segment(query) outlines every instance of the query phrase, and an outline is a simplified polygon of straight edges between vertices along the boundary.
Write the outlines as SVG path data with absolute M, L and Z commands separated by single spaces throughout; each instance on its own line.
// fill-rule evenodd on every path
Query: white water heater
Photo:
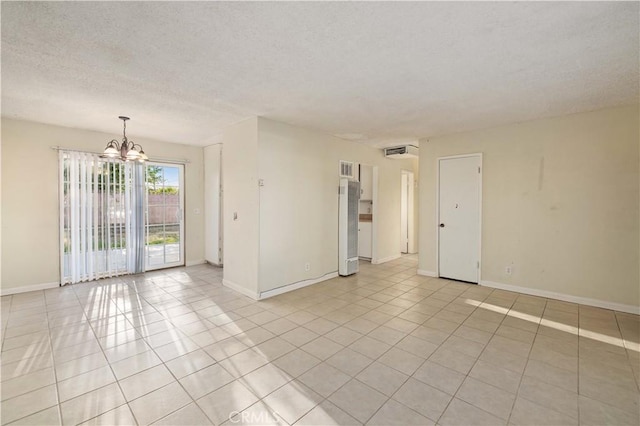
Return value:
M 358 224 L 360 189 L 360 182 L 351 179 L 341 178 L 339 189 L 339 275 L 346 276 L 356 273 L 359 269 L 358 260 Z

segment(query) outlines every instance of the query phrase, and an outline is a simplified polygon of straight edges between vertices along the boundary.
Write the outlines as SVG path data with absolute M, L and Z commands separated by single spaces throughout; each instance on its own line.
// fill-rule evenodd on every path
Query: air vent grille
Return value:
M 354 169 L 354 163 L 352 162 L 342 161 L 341 159 L 340 164 L 340 176 L 343 177 L 352 178 L 354 177 L 353 173 Z

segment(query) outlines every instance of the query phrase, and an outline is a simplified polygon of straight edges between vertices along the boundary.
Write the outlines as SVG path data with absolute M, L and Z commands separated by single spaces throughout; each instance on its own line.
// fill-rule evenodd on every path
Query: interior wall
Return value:
M 264 180 L 264 186 L 260 188 L 260 290 L 265 291 L 301 281 L 315 279 L 338 270 L 338 207 L 339 161 L 343 160 L 366 164 L 378 167 L 378 200 L 376 224 L 378 233 L 377 246 L 377 258 L 380 262 L 399 257 L 400 221 L 400 182 L 402 169 L 413 170 L 414 161 L 408 160 L 392 160 L 384 157 L 382 150 L 260 117 L 258 122 L 259 148 L 259 177 Z M 310 263 L 310 271 L 305 271 L 305 263 Z
M 436 178 L 438 157 L 483 152 L 483 184 L 481 280 L 487 285 L 500 284 L 632 306 L 640 306 L 639 223 L 639 180 L 638 105 L 529 122 L 424 140 L 420 144 L 420 239 L 419 270 L 428 273 L 436 272 L 436 213 Z M 505 266 L 512 266 L 512 275 L 506 274 Z
M 258 294 L 259 222 L 260 213 L 258 179 L 258 133 L 257 118 L 254 117 L 227 127 L 223 132 L 224 153 L 222 170 L 223 176 L 223 235 L 224 268 L 223 273 L 225 285 L 250 296 L 256 298 Z
M 11 119 L 2 118 L 2 202 L 2 278 L 1 287 L 3 294 L 24 290 L 29 287 L 59 283 L 59 231 L 58 152 L 52 146 L 100 153 L 108 141 L 118 137 L 119 132 L 118 123 L 114 121 L 114 134 L 109 134 Z M 141 144 L 152 159 L 168 158 L 185 159 L 189 161 L 185 168 L 185 259 L 187 264 L 204 263 L 203 220 L 203 169 L 202 148 L 179 144 L 135 138 L 135 125 L 129 125 L 129 131 L 135 141 Z

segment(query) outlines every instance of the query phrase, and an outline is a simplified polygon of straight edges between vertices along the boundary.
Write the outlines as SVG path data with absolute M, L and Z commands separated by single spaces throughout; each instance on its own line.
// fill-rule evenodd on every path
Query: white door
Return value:
M 204 190 L 205 198 L 204 202 L 205 232 L 205 260 L 213 264 L 218 265 L 222 265 L 222 184 L 221 177 L 222 145 L 218 144 L 204 147 Z
M 444 158 L 439 160 L 439 265 L 439 276 L 468 282 L 477 283 L 479 278 L 480 242 L 481 164 L 481 155 L 470 156 L 451 158 Z

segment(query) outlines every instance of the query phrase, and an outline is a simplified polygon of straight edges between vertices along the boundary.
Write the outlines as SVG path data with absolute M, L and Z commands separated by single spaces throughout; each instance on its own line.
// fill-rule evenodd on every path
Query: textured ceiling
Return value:
M 2 112 L 4 116 L 120 134 L 118 115 L 130 115 L 129 135 L 203 146 L 217 142 L 225 125 L 257 115 L 380 146 L 432 136 L 637 102 L 639 94 L 639 2 L 504 3 L 500 2 L 321 3 L 169 2 L 2 2 Z

